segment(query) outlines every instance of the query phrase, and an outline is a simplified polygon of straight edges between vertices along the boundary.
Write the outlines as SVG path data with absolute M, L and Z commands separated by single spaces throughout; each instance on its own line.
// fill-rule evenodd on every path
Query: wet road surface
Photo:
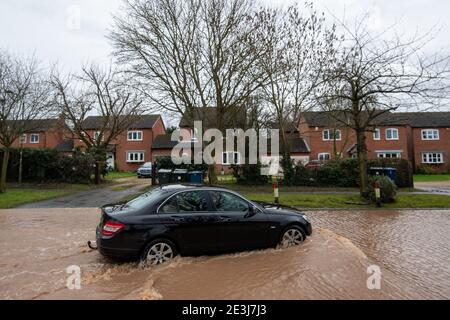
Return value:
M 0 298 L 5 299 L 402 299 L 423 298 L 427 299 L 450 298 L 450 210 L 416 211 L 356 211 L 308 212 L 315 228 L 314 235 L 299 247 L 282 250 L 273 249 L 209 257 L 181 257 L 168 264 L 143 270 L 134 263 L 113 263 L 101 257 L 98 252 L 89 250 L 84 243 L 94 237 L 94 230 L 99 218 L 99 212 L 95 209 L 82 209 L 0 210 Z M 381 290 L 371 290 L 367 288 L 367 267 L 374 264 L 379 265 L 382 272 Z M 68 290 L 66 284 L 69 275 L 65 269 L 72 265 L 79 265 L 82 273 L 81 290 Z
M 52 199 L 26 204 L 18 207 L 24 209 L 53 208 L 92 208 L 99 207 L 106 204 L 115 202 L 128 196 L 144 192 L 142 188 L 151 186 L 151 179 L 127 179 L 121 184 L 137 184 L 123 190 L 117 191 L 113 189 L 121 186 L 119 184 L 109 187 L 100 188 L 87 191 L 76 192 L 70 195 L 58 198 Z

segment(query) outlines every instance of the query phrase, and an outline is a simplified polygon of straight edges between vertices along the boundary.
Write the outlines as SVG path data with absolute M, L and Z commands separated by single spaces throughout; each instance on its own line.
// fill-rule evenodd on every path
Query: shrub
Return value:
M 376 202 L 374 184 L 377 180 L 380 184 L 381 198 L 381 202 L 386 203 L 390 203 L 395 202 L 396 192 L 397 187 L 394 182 L 389 178 L 385 176 L 373 176 L 369 178 L 369 184 L 368 193 L 367 197 L 373 202 Z
M 162 157 L 158 157 L 156 162 L 157 164 L 157 170 L 162 169 L 172 169 L 170 170 L 179 169 L 186 169 L 189 171 L 202 171 L 204 172 L 208 170 L 208 165 L 203 163 L 204 164 L 183 164 L 177 165 L 172 162 L 172 158 L 169 156 L 160 156 Z
M 295 164 L 293 160 L 289 154 L 286 154 L 281 157 L 280 165 L 283 171 L 283 184 L 287 186 L 291 186 L 294 185 L 295 175 Z
M 233 173 L 234 177 L 235 177 L 238 184 L 249 185 L 262 185 L 268 183 L 269 177 L 265 175 L 261 175 L 262 164 L 259 162 L 256 164 L 232 165 Z
M 373 159 L 368 161 L 368 168 L 373 167 L 392 167 L 397 169 L 397 176 L 396 183 L 398 187 L 403 188 L 413 187 L 413 169 L 411 164 L 408 160 L 402 159 Z

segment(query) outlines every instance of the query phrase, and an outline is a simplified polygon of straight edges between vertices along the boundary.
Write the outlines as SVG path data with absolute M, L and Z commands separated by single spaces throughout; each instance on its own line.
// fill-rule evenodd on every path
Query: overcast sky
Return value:
M 112 15 L 120 9 L 122 0 L 0 0 L 0 48 L 23 55 L 36 54 L 38 58 L 47 64 L 57 63 L 65 71 L 77 71 L 84 64 L 90 62 L 107 63 L 111 61 L 111 48 L 105 36 L 112 25 Z M 376 30 L 381 30 L 395 22 L 400 32 L 412 33 L 417 31 L 425 32 L 437 26 L 440 32 L 431 46 L 431 50 L 444 50 L 450 53 L 450 20 L 448 16 L 450 12 L 450 0 L 317 0 L 313 3 L 320 10 L 351 21 L 370 11 L 370 27 Z M 283 6 L 295 2 L 286 0 L 261 0 L 270 5 Z
M 121 5 L 122 0 L 0 0 L 0 47 L 21 54 L 30 54 L 34 52 L 43 61 L 49 63 L 57 62 L 66 69 L 71 70 L 78 69 L 81 64 L 91 61 L 102 63 L 108 63 L 110 59 L 111 48 L 105 36 L 112 23 L 112 14 L 118 11 Z M 433 46 L 438 49 L 443 48 L 450 49 L 450 20 L 447 16 L 450 12 L 450 1 L 446 0 L 320 0 L 314 2 L 317 8 L 326 12 L 331 12 L 340 18 L 344 16 L 348 19 L 359 16 L 369 11 L 371 15 L 370 25 L 375 29 L 381 29 L 385 26 L 397 23 L 398 28 L 413 32 L 417 29 L 426 31 L 437 24 L 441 30 Z M 284 5 L 294 2 L 286 0 L 263 0 L 264 2 L 275 5 Z

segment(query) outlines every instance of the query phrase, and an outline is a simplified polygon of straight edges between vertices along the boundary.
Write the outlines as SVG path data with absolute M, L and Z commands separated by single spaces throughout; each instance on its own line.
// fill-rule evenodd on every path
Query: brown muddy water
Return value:
M 87 241 L 94 238 L 94 230 L 100 216 L 96 209 L 55 209 L 33 210 L 0 210 L 0 299 L 413 299 L 418 298 L 431 299 L 450 299 L 450 210 L 420 211 L 316 211 L 308 212 L 314 227 L 314 235 L 299 247 L 280 250 L 273 249 L 209 257 L 180 257 L 168 264 L 148 269 L 141 269 L 136 263 L 113 263 L 101 257 L 98 252 L 89 250 L 86 245 Z M 381 270 L 381 289 L 372 290 L 367 289 L 367 266 L 378 265 Z M 73 265 L 79 266 L 81 271 L 81 289 L 67 289 L 67 280 L 70 275 L 66 268 Z

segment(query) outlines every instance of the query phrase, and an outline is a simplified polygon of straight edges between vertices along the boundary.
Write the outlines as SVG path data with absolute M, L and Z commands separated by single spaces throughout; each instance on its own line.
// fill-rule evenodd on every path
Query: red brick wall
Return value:
M 63 141 L 64 137 L 63 130 L 56 128 L 52 128 L 44 132 L 30 132 L 26 134 L 26 142 L 22 144 L 24 148 L 55 148 L 59 143 Z M 39 134 L 39 143 L 30 143 L 31 134 Z M 13 144 L 14 148 L 20 147 L 19 139 L 16 139 Z
M 153 161 L 152 151 L 151 146 L 156 136 L 165 133 L 165 127 L 161 117 L 159 118 L 152 129 L 137 129 L 132 131 L 142 131 L 142 141 L 128 141 L 128 129 L 110 143 L 116 145 L 115 159 L 118 171 L 135 171 L 145 162 Z M 144 161 L 140 162 L 127 162 L 127 151 L 144 151 Z M 75 146 L 84 146 L 83 142 L 76 138 L 75 142 Z M 95 130 L 91 130 L 87 132 L 92 137 L 95 131 Z
M 427 164 L 429 167 L 437 172 L 449 172 L 450 168 L 450 128 L 429 128 L 439 130 L 439 140 L 422 140 L 422 129 L 428 129 L 426 128 L 414 128 L 412 131 L 412 135 L 414 143 L 414 162 L 416 167 L 422 165 L 422 152 L 442 152 L 444 157 L 444 164 Z
M 356 136 L 353 130 L 348 128 L 339 128 L 341 131 L 341 140 L 336 140 L 336 149 L 334 146 L 334 140 L 324 141 L 323 138 L 323 131 L 332 128 L 314 127 L 310 127 L 302 120 L 299 125 L 300 136 L 304 138 L 308 144 L 311 150 L 310 157 L 311 160 L 317 160 L 319 153 L 329 153 L 333 155 L 335 149 L 337 153 L 342 153 L 343 158 L 348 158 L 349 156 L 347 150 L 356 143 Z M 410 126 L 380 126 L 380 140 L 374 140 L 372 132 L 366 132 L 366 142 L 368 150 L 368 154 L 369 158 L 374 158 L 378 155 L 376 151 L 387 150 L 402 150 L 402 158 L 407 159 L 412 159 L 412 146 L 410 142 L 411 130 Z M 399 132 L 399 140 L 387 140 L 385 133 L 387 128 L 396 128 Z

